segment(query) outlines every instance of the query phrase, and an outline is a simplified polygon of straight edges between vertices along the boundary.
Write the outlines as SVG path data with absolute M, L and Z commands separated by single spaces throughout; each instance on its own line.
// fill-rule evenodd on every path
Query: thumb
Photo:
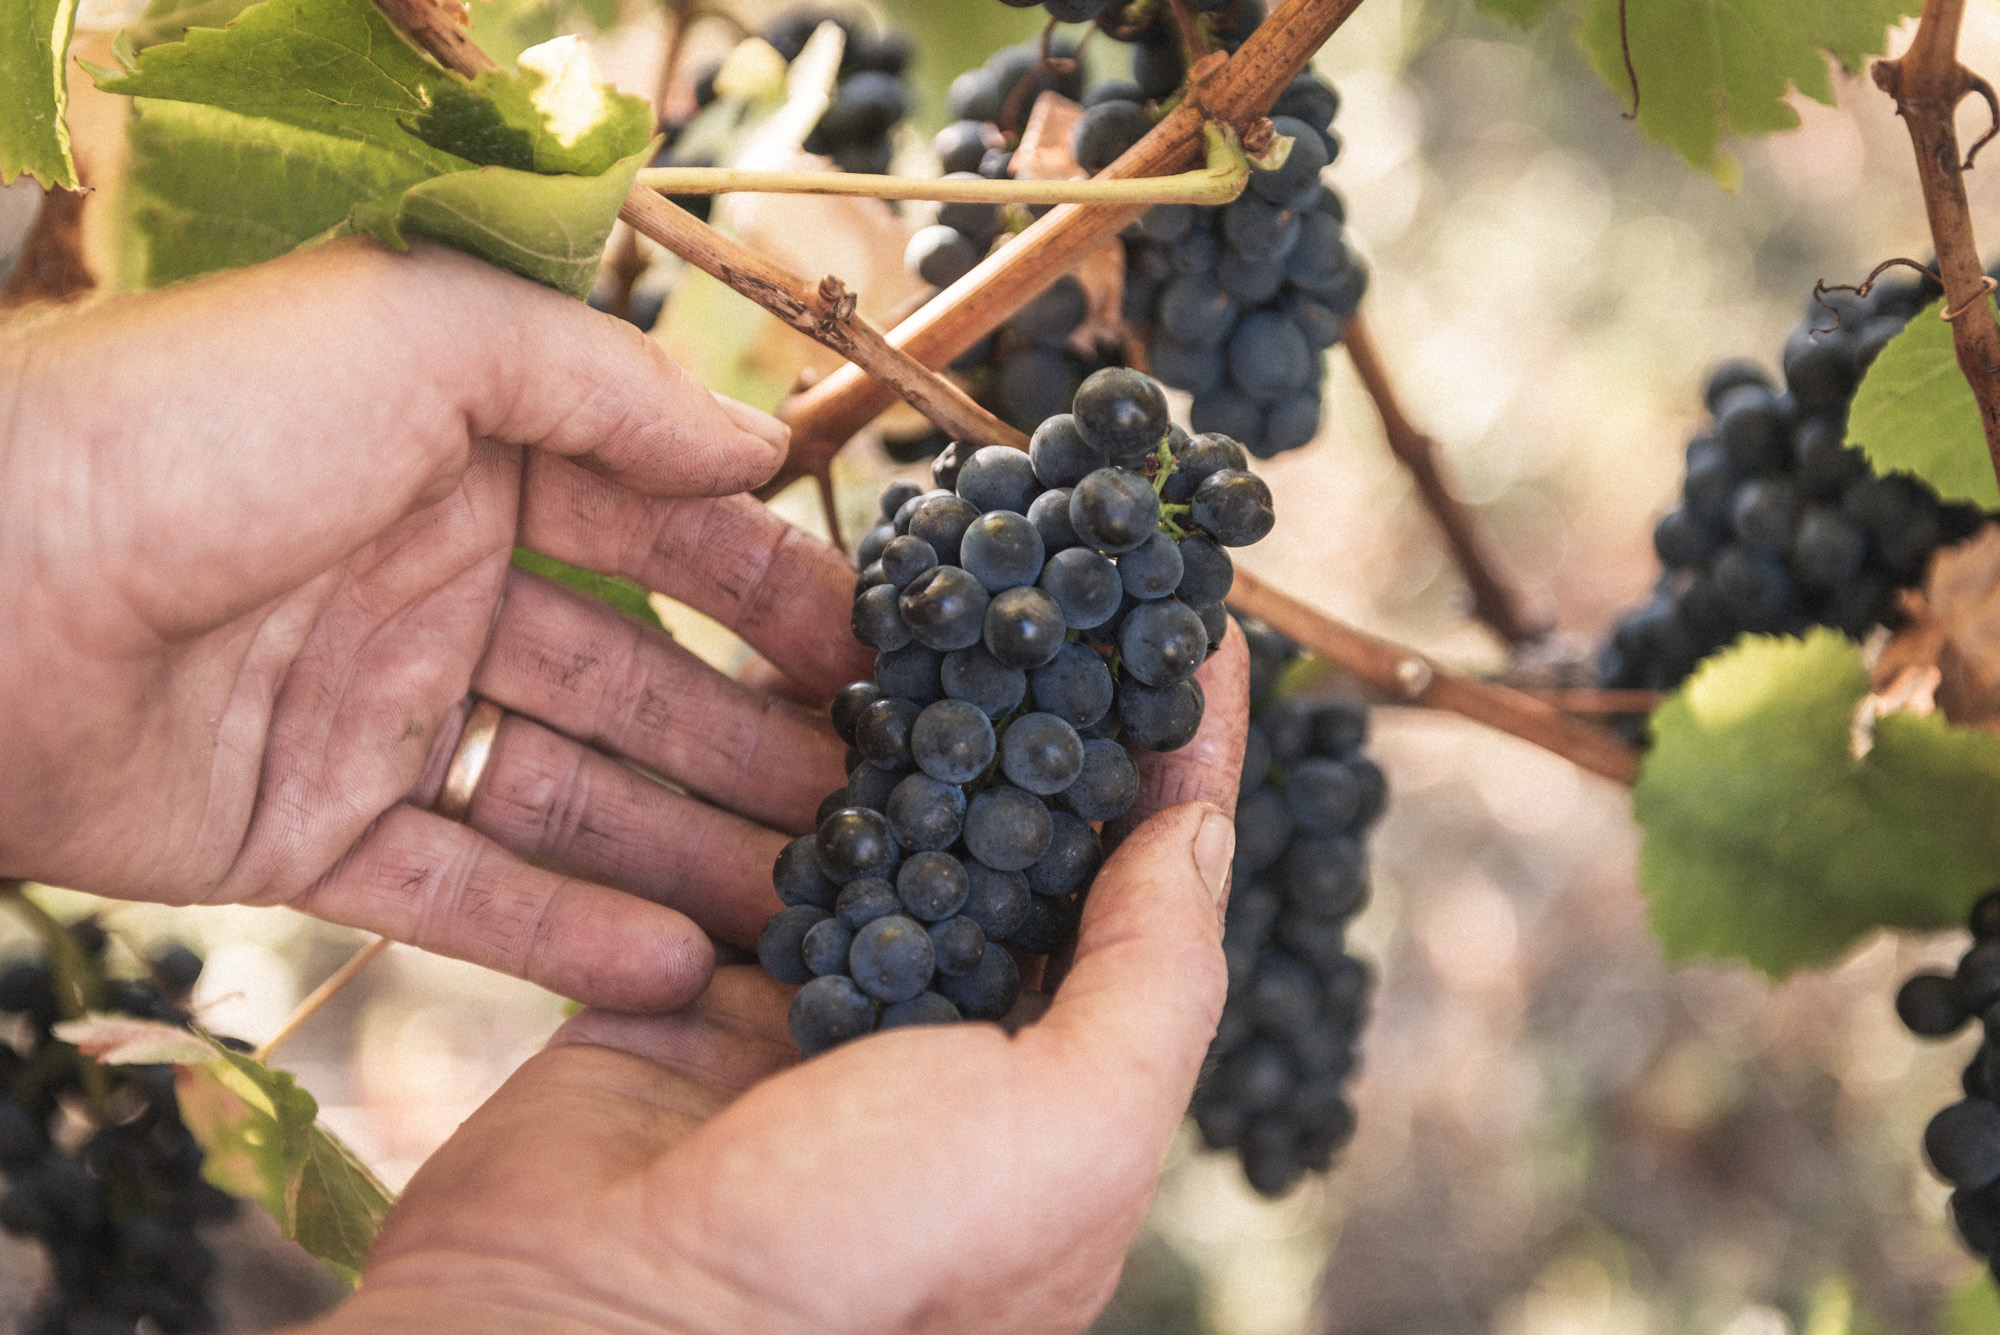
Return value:
M 1161 1151 L 1185 1109 L 1221 1011 L 1228 981 L 1221 948 L 1223 915 L 1235 842 L 1231 817 L 1208 803 L 1187 802 L 1156 813 L 1133 830 L 1099 874 L 1086 901 L 1073 965 L 1044 1017 L 1021 1036 L 1051 1049 L 1086 1109 L 1082 1117 L 1102 1119 L 1130 1137 L 1150 1123 Z

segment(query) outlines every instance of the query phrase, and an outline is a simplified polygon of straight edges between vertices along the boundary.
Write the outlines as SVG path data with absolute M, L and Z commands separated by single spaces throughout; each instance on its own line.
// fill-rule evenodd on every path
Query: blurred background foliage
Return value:
M 1377 888 L 1356 934 L 1381 979 L 1357 1094 L 1361 1131 L 1335 1173 L 1274 1204 L 1253 1196 L 1232 1161 L 1180 1143 L 1101 1335 L 1667 1335 L 1926 1335 L 2000 1329 L 2000 1304 L 1942 1224 L 1945 1191 L 1920 1165 L 1917 1137 L 1930 1113 L 1953 1097 L 1968 1035 L 1938 1051 L 1898 1027 L 1890 999 L 1909 971 L 1954 960 L 1961 939 L 1875 937 L 1835 967 L 1772 986 L 1732 968 L 1664 969 L 1633 882 L 1636 844 L 1627 795 L 1529 747 L 1447 716 L 1381 708 L 1372 748 L 1393 783 L 1390 813 L 1376 834 Z M 1733 194 L 1642 139 L 1559 23 L 1524 32 L 1479 13 L 1472 0 L 1368 0 L 1317 59 L 1344 95 L 1334 180 L 1375 273 L 1367 309 L 1415 417 L 1445 444 L 1450 469 L 1526 585 L 1584 645 L 1652 583 L 1651 524 L 1675 493 L 1704 368 L 1725 355 L 1774 361 L 1816 278 L 1854 282 L 1883 257 L 1928 250 L 1906 136 L 1867 77 L 1838 76 L 1837 107 L 1796 99 L 1801 129 L 1738 148 L 1743 179 Z M 280 1057 L 318 1098 L 331 1126 L 396 1185 L 561 1021 L 562 1002 L 531 987 L 396 947 L 305 1027 Z M 1277 537 L 1243 556 L 1256 572 L 1340 615 L 1478 671 L 1502 667 L 1501 648 L 1464 616 L 1460 583 L 1338 349 L 1322 440 L 1267 466 L 1283 515 Z M 186 938 L 210 955 L 199 998 L 212 1027 L 259 1040 L 360 938 L 277 911 L 112 906 L 106 921 L 135 940 Z M 631 91 L 649 92 L 664 44 L 661 11 L 639 0 L 481 0 L 478 36 L 502 55 L 561 30 L 592 29 L 605 72 Z M 1033 16 L 988 0 L 899 0 L 876 11 L 916 36 L 920 109 L 898 165 L 922 172 L 950 76 L 1036 28 Z M 309 1261 L 244 1225 L 226 1295 L 236 1327 L 249 1330 L 331 1299 Z M 74 78 L 84 170 L 115 200 L 123 109 Z M 866 440 L 839 462 L 840 506 L 851 524 L 896 469 Z M 1973 69 L 2000 69 L 2000 4 L 1972 0 L 1961 55 Z M 0 1327 L 34 1289 L 26 1251 L 0 1239 Z M 678 635 L 727 666 L 742 650 L 685 608 L 660 608 Z M 0 190 L 0 256 L 25 224 L 32 197 Z M 697 27 L 689 69 L 734 40 L 727 23 Z M 1975 218 L 1995 217 L 2000 180 L 1969 176 Z M 817 501 L 797 491 L 777 503 L 800 524 L 820 528 Z M 92 219 L 100 273 L 116 273 L 112 224 Z M 731 9 L 752 28 L 781 5 L 747 0 Z

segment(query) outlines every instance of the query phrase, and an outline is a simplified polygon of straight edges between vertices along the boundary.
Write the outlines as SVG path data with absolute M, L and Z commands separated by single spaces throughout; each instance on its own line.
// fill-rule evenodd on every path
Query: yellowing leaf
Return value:
M 79 184 L 64 116 L 67 107 L 66 56 L 74 25 L 76 0 L 5 0 L 0 5 L 0 184 L 9 183 L 25 172 L 46 187 L 77 188 Z

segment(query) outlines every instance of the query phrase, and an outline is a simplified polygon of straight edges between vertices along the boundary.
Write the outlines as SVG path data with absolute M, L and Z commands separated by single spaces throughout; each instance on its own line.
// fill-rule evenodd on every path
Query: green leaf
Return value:
M 562 583 L 601 600 L 621 612 L 651 627 L 665 629 L 645 590 L 633 581 L 576 567 L 518 545 L 514 550 L 512 563 L 515 567 Z
M 275 1217 L 283 1233 L 352 1281 L 358 1274 L 393 1197 L 343 1143 L 316 1123 L 318 1104 L 290 1075 L 209 1040 L 215 1059 L 202 1064 L 177 1067 L 177 1088 L 184 1121 L 205 1150 L 204 1177 L 224 1191 L 258 1201 Z
M 470 84 L 448 83 L 434 89 L 434 106 L 412 124 L 412 131 L 430 145 L 478 164 L 544 173 L 573 173 L 595 177 L 648 145 L 653 131 L 652 109 L 643 100 L 573 76 L 569 65 L 555 76 L 530 65 L 517 75 L 492 70 Z M 565 99 L 585 103 L 568 113 L 587 120 L 587 124 L 564 126 Z
M 425 145 L 405 130 L 403 123 L 428 109 L 433 88 L 454 78 L 408 44 L 370 0 L 265 0 L 242 11 L 227 29 L 190 28 L 183 41 L 158 44 L 138 53 L 129 72 L 92 70 L 101 89 L 118 94 L 203 104 L 375 144 L 387 151 L 410 156 L 440 172 L 464 169 L 466 162 Z
M 10 182 L 26 172 L 45 187 L 76 189 L 79 184 L 64 116 L 67 102 L 66 57 L 75 19 L 76 0 L 7 0 L 0 4 L 0 185 Z
M 127 192 L 129 273 L 133 282 L 149 287 L 276 257 L 342 226 L 360 202 L 400 193 L 430 177 L 422 164 L 356 140 L 194 104 L 140 100 L 128 130 L 132 153 Z
M 1834 103 L 1827 52 L 1850 71 L 1885 48 L 1888 27 L 1921 8 L 1920 0 L 1632 0 L 1625 6 L 1631 53 L 1640 91 L 1637 124 L 1650 139 L 1666 143 L 1691 164 L 1733 185 L 1741 172 L 1734 159 L 1720 148 L 1724 137 L 1753 135 L 1797 127 L 1798 115 L 1784 100 L 1789 86 L 1827 105 Z M 1620 42 L 1619 0 L 1588 0 L 1578 36 L 1589 58 L 1623 105 L 1630 106 L 1630 86 Z M 1509 11 L 1532 12 L 1533 0 L 1487 0 Z
M 1831 630 L 1818 629 L 1803 640 L 1751 636 L 1712 658 L 1653 717 L 1654 742 L 1635 790 L 1635 811 L 1644 831 L 1640 873 L 1656 930 L 1670 958 L 1741 958 L 1773 976 L 1829 960 L 1875 925 L 1927 929 L 1960 923 L 1972 902 L 2000 878 L 2000 736 L 1949 726 L 1940 715 L 1892 714 L 1876 723 L 1874 747 L 1859 761 L 1849 751 L 1850 718 L 1869 683 L 1857 646 Z
M 1974 396 L 1956 360 L 1951 326 L 1937 318 L 1942 301 L 1927 307 L 1884 347 L 1866 374 L 1849 415 L 1848 442 L 1863 449 L 1877 473 L 1910 472 L 1924 479 L 1947 501 L 1969 501 L 1989 510 L 2000 506 L 2000 493 Z
M 407 234 L 435 239 L 580 298 L 587 297 L 597 274 L 602 251 L 634 177 L 651 154 L 647 146 L 599 176 L 545 175 L 492 166 L 437 177 L 418 183 L 398 195 L 384 196 L 358 206 L 341 231 L 370 234 L 400 250 Z
M 134 52 L 165 42 L 180 42 L 190 27 L 220 29 L 232 21 L 254 0 L 152 0 L 138 20 L 123 30 L 121 36 L 127 49 Z

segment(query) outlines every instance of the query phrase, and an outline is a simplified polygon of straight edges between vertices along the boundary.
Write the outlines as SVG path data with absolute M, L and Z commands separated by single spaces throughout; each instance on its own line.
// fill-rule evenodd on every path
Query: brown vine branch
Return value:
M 980 445 L 1003 444 L 1025 449 L 1027 438 L 983 409 L 954 383 L 889 343 L 883 333 L 857 313 L 853 296 L 833 275 L 811 284 L 661 197 L 635 186 L 621 208 L 619 217 L 636 230 L 770 311 L 791 327 L 824 344 L 869 373 L 955 438 Z M 382 9 L 405 33 L 448 68 L 469 77 L 497 67 L 463 29 L 463 7 L 448 0 L 376 0 Z
M 931 367 L 958 357 L 1141 214 L 1144 206 L 1068 204 L 1054 208 L 889 334 L 889 341 Z M 1099 174 L 1097 180 L 1157 176 L 1188 170 L 1202 160 L 1205 148 L 1204 122 L 1213 119 L 1233 125 L 1240 134 L 1263 115 L 1326 40 L 1358 6 L 1361 0 L 1283 0 L 1237 51 L 1130 150 Z M 780 412 L 795 430 L 791 457 L 765 494 L 815 470 L 893 401 L 894 394 L 858 367 L 844 367 L 788 403 Z
M 1960 313 L 1951 323 L 1957 362 L 1975 396 L 1995 476 L 2000 479 L 2000 324 L 1985 297 L 1987 287 L 1972 227 L 1954 121 L 1954 110 L 1968 93 L 1979 91 L 1983 81 L 1959 63 L 1956 55 L 1965 0 L 1925 0 L 1915 38 L 1903 57 L 1874 63 L 1874 82 L 1893 98 L 1910 136 L 1948 310 Z
M 1435 442 L 1411 422 L 1401 406 L 1366 317 L 1358 311 L 1346 324 L 1342 338 L 1351 361 L 1377 411 L 1392 452 L 1414 478 L 1424 504 L 1438 524 L 1470 592 L 1474 615 L 1510 645 L 1519 645 L 1547 632 L 1548 620 L 1528 612 L 1525 596 L 1504 575 L 1472 511 L 1452 492 L 1444 476 Z
M 1514 688 L 1480 681 L 1443 669 L 1416 652 L 1350 626 L 1269 585 L 1239 567 L 1228 602 L 1230 607 L 1259 619 L 1314 652 L 1405 702 L 1448 710 L 1535 744 L 1603 777 L 1629 785 L 1638 777 L 1638 754 L 1607 731 L 1569 716 L 1553 705 Z

